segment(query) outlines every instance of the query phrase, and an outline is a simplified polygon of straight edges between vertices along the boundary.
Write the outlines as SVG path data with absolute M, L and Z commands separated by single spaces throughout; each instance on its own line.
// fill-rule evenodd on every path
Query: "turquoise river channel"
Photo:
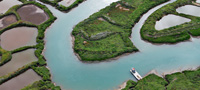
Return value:
M 59 11 L 48 5 L 48 7 L 54 14 L 58 18 L 47 30 L 45 39 L 46 43 L 44 53 L 47 60 L 48 66 L 51 70 L 53 82 L 61 86 L 63 90 L 111 90 L 118 89 L 118 86 L 124 82 L 130 79 L 135 80 L 135 78 L 131 75 L 129 71 L 131 67 L 135 67 L 138 72 L 144 77 L 149 71 L 156 70 L 160 74 L 165 74 L 177 71 L 198 67 L 200 64 L 200 38 L 193 38 L 189 41 L 183 42 L 176 44 L 166 44 L 158 45 L 143 41 L 140 36 L 140 29 L 145 21 L 148 17 L 150 15 L 156 10 L 167 4 L 176 1 L 174 0 L 170 1 L 166 3 L 160 5 L 152 9 L 147 13 L 143 15 L 139 22 L 133 27 L 133 31 L 131 39 L 136 47 L 140 50 L 139 52 L 126 55 L 123 55 L 119 58 L 115 60 L 110 60 L 102 62 L 86 63 L 81 62 L 75 55 L 73 51 L 72 39 L 71 34 L 73 27 L 81 21 L 87 18 L 94 13 L 114 2 L 118 0 L 87 0 L 72 10 L 68 13 L 63 13 Z

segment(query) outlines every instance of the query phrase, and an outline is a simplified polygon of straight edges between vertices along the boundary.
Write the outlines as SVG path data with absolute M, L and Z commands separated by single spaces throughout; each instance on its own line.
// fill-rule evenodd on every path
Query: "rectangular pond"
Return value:
M 0 76 L 2 76 L 15 71 L 19 68 L 23 67 L 25 65 L 30 63 L 34 61 L 37 61 L 37 58 L 34 53 L 35 50 L 33 49 L 29 49 L 27 50 L 13 54 L 12 57 L 11 61 L 10 61 L 2 66 L 0 68 Z
M 35 83 L 33 82 L 38 81 L 42 79 L 39 75 L 36 74 L 38 73 L 36 73 L 31 69 L 27 71 L 12 79 L 6 82 L 1 85 L 0 86 L 0 90 L 19 90 L 30 84 Z
M 8 30 L 1 34 L 0 39 L 1 37 L 1 47 L 4 49 L 10 51 L 8 50 L 12 50 L 25 46 L 29 46 L 38 44 L 36 42 L 36 38 L 38 34 L 38 32 L 37 28 L 25 27 L 18 27 L 16 28 L 15 28 Z

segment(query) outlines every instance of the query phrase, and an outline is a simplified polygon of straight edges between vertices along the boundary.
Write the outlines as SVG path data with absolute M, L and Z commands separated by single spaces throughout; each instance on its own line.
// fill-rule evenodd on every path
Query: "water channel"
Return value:
M 174 2 L 175 0 L 165 3 L 156 7 L 147 12 L 134 27 L 131 39 L 136 47 L 140 50 L 140 52 L 134 53 L 124 56 L 120 57 L 119 59 L 96 63 L 84 63 L 78 60 L 73 51 L 72 46 L 72 42 L 71 33 L 74 26 L 94 13 L 98 11 L 113 2 L 118 0 L 87 0 L 74 9 L 68 13 L 64 13 L 60 12 L 47 4 L 48 7 L 58 18 L 47 31 L 45 39 L 46 41 L 46 48 L 44 53 L 47 60 L 48 66 L 51 71 L 53 80 L 56 84 L 61 86 L 65 90 L 110 90 L 117 89 L 120 84 L 129 79 L 135 80 L 135 78 L 131 75 L 129 71 L 131 67 L 135 67 L 140 74 L 144 76 L 152 70 L 156 70 L 159 74 L 166 73 L 170 73 L 170 72 L 182 70 L 199 66 L 200 62 L 200 54 L 199 56 L 200 50 L 200 39 L 196 38 L 193 38 L 189 41 L 171 45 L 163 44 L 165 45 L 156 45 L 146 42 L 142 40 L 139 33 L 142 26 L 144 22 L 148 17 L 150 15 L 156 10 L 167 4 Z

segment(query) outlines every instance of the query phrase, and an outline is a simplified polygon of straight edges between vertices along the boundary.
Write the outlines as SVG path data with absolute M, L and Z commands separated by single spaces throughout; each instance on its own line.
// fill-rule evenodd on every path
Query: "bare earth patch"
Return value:
M 106 21 L 101 17 L 99 18 L 97 19 L 101 21 Z
M 119 8 L 120 10 L 129 11 L 131 10 L 127 8 L 121 6 L 121 4 L 117 4 L 115 7 L 115 8 Z

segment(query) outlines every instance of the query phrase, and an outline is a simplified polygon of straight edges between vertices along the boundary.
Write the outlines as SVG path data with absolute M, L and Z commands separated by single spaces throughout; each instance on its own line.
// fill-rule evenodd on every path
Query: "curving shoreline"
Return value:
M 130 15 L 131 19 L 133 19 L 130 24 L 129 20 L 122 21 L 123 23 L 120 23 L 121 21 L 116 21 L 114 17 L 110 16 L 109 18 L 110 12 L 114 9 L 115 9 L 120 5 L 124 7 L 129 8 L 131 12 L 132 7 L 131 5 L 127 5 L 123 4 L 125 2 L 117 2 L 113 3 L 109 6 L 92 15 L 88 18 L 76 25 L 72 33 L 73 36 L 76 37 L 75 42 L 73 45 L 74 51 L 79 54 L 79 57 L 84 61 L 100 61 L 105 60 L 119 56 L 123 55 L 125 53 L 130 53 L 139 51 L 133 44 L 130 40 L 130 36 L 132 32 L 132 26 L 138 22 L 141 16 L 142 15 L 150 9 L 154 7 L 167 1 L 169 0 L 164 0 L 162 1 L 156 2 L 156 3 L 152 1 L 153 4 L 148 4 L 150 1 L 145 2 L 140 5 L 138 5 L 138 9 L 132 10 L 134 11 L 128 14 L 127 13 L 127 11 L 123 11 L 126 12 L 125 16 L 126 15 Z M 105 36 L 97 39 L 92 39 L 92 36 L 102 32 L 97 32 L 103 30 L 105 33 L 104 29 L 97 30 L 95 30 L 100 28 L 104 28 L 107 30 L 106 32 L 111 32 L 111 34 Z M 117 39 L 115 42 L 118 41 L 117 43 L 124 44 L 124 46 L 119 46 L 111 41 L 114 40 L 114 34 Z M 106 21 L 99 20 L 95 20 L 100 17 L 101 17 Z M 114 18 L 115 22 L 111 21 L 110 18 Z M 104 42 L 108 43 L 112 43 L 112 47 L 110 44 L 104 44 Z M 121 48 L 123 50 L 120 50 L 122 51 L 116 50 L 117 48 Z M 116 30 L 119 29 L 118 31 L 113 31 L 111 30 L 115 28 Z M 141 7 L 145 6 L 148 7 L 144 9 Z M 127 27 L 122 26 L 126 23 L 126 25 Z M 98 45 L 98 44 L 102 45 L 100 48 Z M 116 35 L 120 35 L 121 36 L 120 38 Z M 106 48 L 103 50 L 101 50 L 101 48 Z M 95 25 L 90 27 L 90 25 L 93 25 L 93 24 Z M 107 40 L 108 37 L 110 41 Z M 114 50 L 113 46 L 114 47 L 116 48 Z M 90 42 L 92 46 L 90 46 Z M 123 16 L 123 15 L 124 14 L 120 15 Z M 127 24 L 128 21 L 129 24 Z M 122 39 L 122 41 L 119 40 Z M 112 50 L 109 49 L 112 48 Z M 121 28 L 116 28 L 119 27 Z
M 149 16 L 147 20 L 144 24 L 140 32 L 140 36 L 141 35 L 143 40 L 153 43 L 165 44 L 165 43 L 169 44 L 173 43 L 171 44 L 177 43 L 188 40 L 192 37 L 190 36 L 199 36 L 199 26 L 198 28 L 199 21 L 199 17 L 194 16 L 185 14 L 183 13 L 179 13 L 175 10 L 178 8 L 187 5 L 194 5 L 194 0 L 178 0 L 173 3 L 167 5 L 161 8 L 156 11 L 150 16 Z M 160 30 L 161 31 L 156 30 L 154 26 L 155 26 L 157 20 L 160 20 L 163 16 L 171 14 L 183 17 L 190 19 L 191 19 L 191 21 L 180 25 L 178 25 L 168 28 Z M 171 8 L 171 10 L 167 10 L 167 8 Z
M 165 78 L 166 75 L 170 75 L 176 73 L 182 72 L 185 71 L 189 71 L 187 70 L 192 71 L 194 71 L 200 69 L 200 65 L 199 67 L 193 68 L 184 69 L 174 70 L 169 72 L 165 72 L 161 74 L 162 73 L 159 74 L 156 70 L 152 70 L 146 74 L 143 78 L 144 78 L 152 74 L 153 74 L 160 77 Z M 127 84 L 129 80 L 127 80 L 123 82 L 124 83 L 118 86 L 119 88 L 116 90 L 127 90 L 125 89 L 127 86 Z M 133 77 L 134 79 L 134 76 Z M 132 80 L 131 79 L 131 81 L 132 81 Z M 137 80 L 137 82 L 138 82 L 138 81 Z
M 122 57 L 123 57 L 136 53 L 136 52 L 129 53 L 125 53 L 116 57 L 111 58 L 103 60 L 104 61 L 86 61 L 82 60 L 78 53 L 75 52 L 73 48 L 74 48 L 74 42 L 75 38 L 71 33 L 71 36 L 72 40 L 71 38 L 73 53 L 74 51 L 75 56 L 77 56 L 78 60 L 79 60 L 83 63 L 97 63 L 106 62 L 110 62 L 118 59 Z
M 190 78 L 194 78 L 199 76 L 197 75 L 200 75 L 199 70 L 200 72 L 200 68 L 198 66 L 195 70 L 194 68 L 192 69 L 187 69 L 179 71 L 180 70 L 176 71 L 173 71 L 164 75 L 162 75 L 162 80 L 165 80 L 165 84 L 162 89 L 165 90 L 163 89 L 171 90 L 172 88 L 175 89 L 181 89 L 183 85 L 184 86 L 188 84 L 181 83 L 181 79 L 188 80 L 186 81 L 185 82 L 187 83 L 192 82 L 194 86 L 195 85 L 196 85 L 197 82 L 198 84 L 198 80 L 197 81 Z M 150 72 L 147 76 L 143 77 L 143 79 L 137 82 L 135 82 L 131 80 L 127 81 L 127 86 L 121 90 L 140 89 L 138 88 L 153 89 L 161 89 L 161 87 L 157 86 L 158 84 L 162 85 L 163 84 L 159 79 L 161 80 L 160 75 L 156 75 L 159 73 L 155 73 L 154 71 L 152 72 Z M 189 88 L 198 89 L 198 87 L 194 87 L 191 85 L 188 85 L 188 87 L 184 87 L 184 89 L 188 88 L 189 90 Z M 182 77 L 178 75 L 182 75 L 183 73 L 187 78 L 188 79 L 183 78 L 181 78 Z M 159 80 L 158 81 L 157 84 L 152 84 L 157 82 L 154 81 L 156 81 L 155 79 Z M 177 85 L 182 85 L 180 86 L 175 86 Z M 169 79 L 172 78 L 173 78 L 173 80 Z M 189 80 L 187 79 L 191 80 L 192 81 L 188 81 Z M 154 80 L 151 79 L 153 78 Z M 198 79 L 200 78 L 196 78 Z

